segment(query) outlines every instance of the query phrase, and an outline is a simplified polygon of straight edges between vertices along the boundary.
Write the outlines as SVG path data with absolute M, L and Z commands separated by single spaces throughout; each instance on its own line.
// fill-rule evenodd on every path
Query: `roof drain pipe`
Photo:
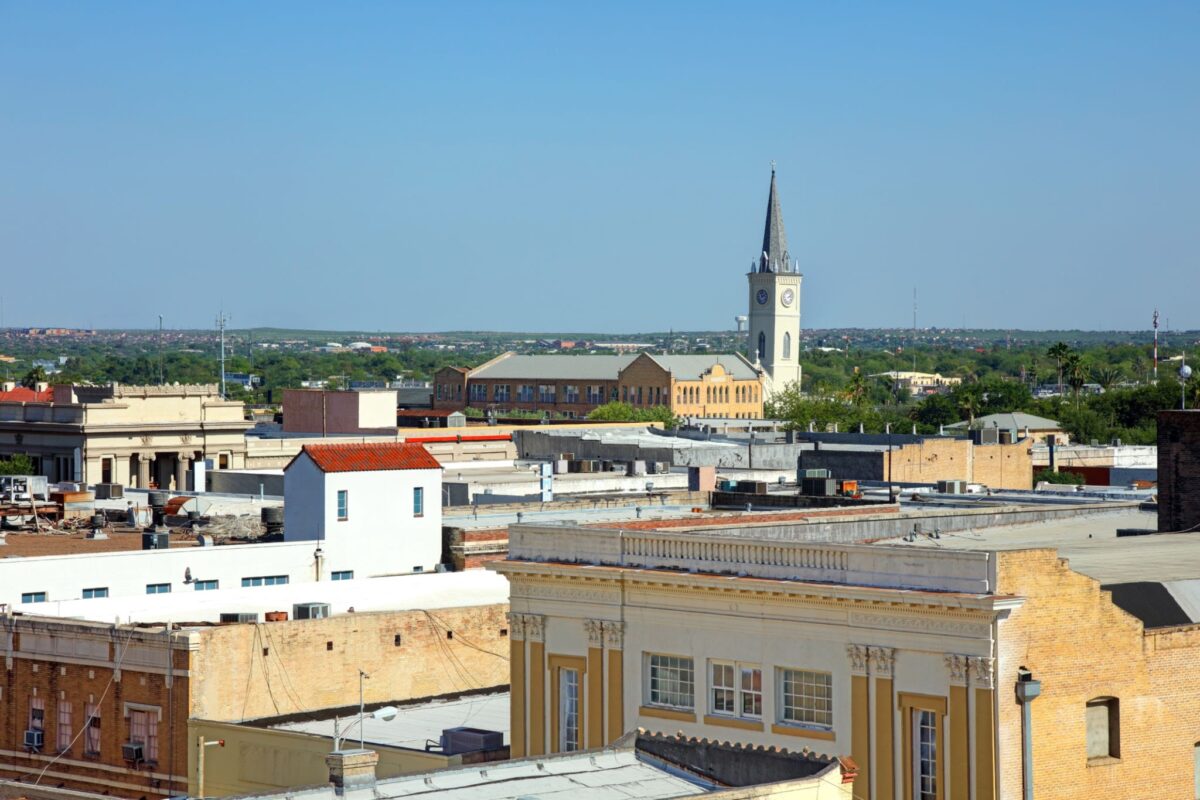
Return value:
M 1023 753 L 1022 759 L 1023 769 L 1023 800 L 1033 800 L 1034 796 L 1032 758 L 1032 733 L 1031 704 L 1041 693 L 1041 681 L 1034 680 L 1031 671 L 1023 666 L 1018 668 L 1018 678 L 1015 686 L 1016 696 L 1022 707 L 1021 725 L 1022 729 Z

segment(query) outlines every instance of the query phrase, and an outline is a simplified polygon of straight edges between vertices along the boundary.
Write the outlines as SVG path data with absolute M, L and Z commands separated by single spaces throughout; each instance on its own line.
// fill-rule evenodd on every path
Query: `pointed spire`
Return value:
M 776 182 L 775 164 L 773 161 L 767 210 L 762 247 L 762 253 L 759 258 L 759 272 L 772 272 L 791 271 L 790 258 L 787 247 L 786 237 Z

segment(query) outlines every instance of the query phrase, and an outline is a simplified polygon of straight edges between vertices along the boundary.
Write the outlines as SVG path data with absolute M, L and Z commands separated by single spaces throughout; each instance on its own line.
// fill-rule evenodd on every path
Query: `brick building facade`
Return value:
M 1157 418 L 1158 442 L 1158 527 L 1160 531 L 1181 531 L 1194 529 L 1200 525 L 1200 410 L 1160 411 Z

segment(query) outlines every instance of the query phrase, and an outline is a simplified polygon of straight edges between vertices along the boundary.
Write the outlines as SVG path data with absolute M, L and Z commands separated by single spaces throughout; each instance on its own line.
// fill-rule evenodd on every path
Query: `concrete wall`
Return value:
M 1200 410 L 1182 411 L 1159 411 L 1158 418 L 1158 507 L 1160 531 L 1181 531 L 1200 527 Z
M 217 721 L 235 721 L 299 713 L 307 710 L 358 705 L 359 669 L 372 675 L 363 685 L 366 704 L 409 700 L 508 685 L 507 604 L 490 605 L 408 611 L 344 614 L 318 620 L 301 620 L 212 627 L 199 632 L 200 643 L 192 658 L 191 717 Z
M 206 472 L 206 491 L 225 494 L 262 495 L 280 497 L 284 496 L 284 475 L 274 472 L 258 472 L 214 470 Z

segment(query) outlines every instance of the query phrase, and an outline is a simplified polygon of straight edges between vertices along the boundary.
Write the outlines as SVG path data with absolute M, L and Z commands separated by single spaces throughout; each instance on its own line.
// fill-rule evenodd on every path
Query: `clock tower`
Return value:
M 775 170 L 773 163 L 761 253 L 752 264 L 748 274 L 749 292 L 749 330 L 748 355 L 766 374 L 768 395 L 781 391 L 790 384 L 801 382 L 800 357 L 800 308 L 802 276 L 789 255 L 776 182 Z

